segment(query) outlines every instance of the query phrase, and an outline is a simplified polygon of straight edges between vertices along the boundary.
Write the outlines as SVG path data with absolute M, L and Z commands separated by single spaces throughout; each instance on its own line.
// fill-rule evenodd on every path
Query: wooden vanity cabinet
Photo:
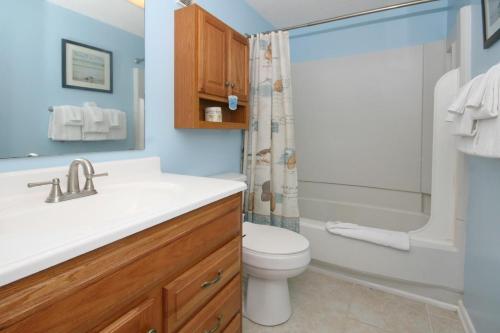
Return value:
M 234 195 L 227 198 L 136 234 L 0 288 L 0 333 L 24 332 L 37 333 L 67 333 L 90 332 L 113 333 L 146 333 L 205 332 L 217 327 L 217 332 L 241 332 L 241 195 Z
M 249 68 L 249 47 L 247 38 L 240 34 L 220 20 L 197 5 L 193 5 L 175 11 L 175 128 L 207 128 L 246 129 L 248 125 Z M 217 106 L 222 108 L 223 116 L 223 123 L 211 123 L 204 121 L 204 109 L 209 106 Z M 232 111 L 227 107 L 228 95 L 238 95 L 238 110 Z

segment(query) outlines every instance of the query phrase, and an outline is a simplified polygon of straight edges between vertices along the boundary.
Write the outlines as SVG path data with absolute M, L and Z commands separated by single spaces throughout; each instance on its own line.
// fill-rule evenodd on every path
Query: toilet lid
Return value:
M 271 226 L 255 224 L 254 223 L 244 222 L 243 225 L 243 235 L 246 235 L 243 239 L 243 248 L 254 251 L 269 254 L 279 254 L 283 255 L 288 254 L 293 254 L 305 251 L 309 248 L 309 241 L 303 236 L 295 232 L 289 230 Z

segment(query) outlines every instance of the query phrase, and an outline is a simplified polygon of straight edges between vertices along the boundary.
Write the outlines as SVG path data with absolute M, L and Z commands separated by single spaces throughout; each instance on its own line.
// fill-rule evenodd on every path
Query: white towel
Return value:
M 98 107 L 92 106 L 85 106 L 84 109 L 84 123 L 82 131 L 83 133 L 83 141 L 97 141 L 106 140 L 109 132 L 109 122 L 108 117 L 105 116 L 105 110 Z
M 126 113 L 122 111 L 113 109 L 107 109 L 106 111 L 109 119 L 109 132 L 107 138 L 109 140 L 125 140 L 127 137 L 127 120 Z
M 478 127 L 478 121 L 472 118 L 472 114 L 473 110 L 469 107 L 466 107 L 464 113 L 461 115 L 456 115 L 456 116 L 453 122 L 453 127 L 452 134 L 458 136 L 469 137 L 473 137 L 476 135 Z
M 78 113 L 78 107 L 66 106 L 55 106 L 52 113 L 50 114 L 49 118 L 48 135 L 49 139 L 56 141 L 82 141 L 82 118 L 78 123 L 78 117 L 82 115 Z
M 480 85 L 486 74 L 482 74 L 477 76 L 472 80 L 462 87 L 459 92 L 453 103 L 448 107 L 448 112 L 455 114 L 463 114 L 465 110 L 466 104 L 471 93 L 475 91 Z
M 499 96 L 498 91 L 499 85 L 498 81 L 500 78 L 500 64 L 498 64 L 489 69 L 481 83 L 470 95 L 466 104 L 466 105 L 475 109 L 474 116 L 473 114 L 474 119 L 488 119 L 498 117 L 498 100 Z
M 474 110 L 472 114 L 472 118 L 479 120 L 495 118 L 498 116 L 499 110 L 499 95 L 500 83 L 499 85 L 500 77 L 500 72 L 499 70 L 495 77 L 495 75 L 487 82 L 482 102 L 480 108 Z
M 408 233 L 361 226 L 356 224 L 339 222 L 326 222 L 326 230 L 333 234 L 364 241 L 400 250 L 409 251 L 410 247 L 410 238 Z
M 462 87 L 454 101 L 448 108 L 448 114 L 445 121 L 453 122 L 452 131 L 453 135 L 465 137 L 474 137 L 477 132 L 477 120 L 472 117 L 475 111 L 475 107 L 468 105 L 470 97 L 471 96 L 477 93 L 477 91 L 483 89 L 483 83 L 485 79 L 485 75 L 481 74 Z
M 471 148 L 467 152 L 467 153 L 480 156 L 494 158 L 500 158 L 500 117 L 495 118 L 483 120 L 478 121 L 478 131 Z

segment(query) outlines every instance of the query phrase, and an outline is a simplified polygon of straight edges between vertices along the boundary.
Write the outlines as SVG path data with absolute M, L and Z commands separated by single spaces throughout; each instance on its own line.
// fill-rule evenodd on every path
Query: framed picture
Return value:
M 492 46 L 500 37 L 500 0 L 482 0 L 483 24 L 484 48 L 488 48 Z
M 113 57 L 112 52 L 98 48 L 68 40 L 62 39 L 62 86 L 65 88 L 79 89 L 110 93 L 113 93 Z

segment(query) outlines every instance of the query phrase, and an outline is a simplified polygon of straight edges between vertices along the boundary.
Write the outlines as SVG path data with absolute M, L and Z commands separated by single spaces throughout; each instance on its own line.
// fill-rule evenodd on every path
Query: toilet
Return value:
M 245 317 L 258 324 L 266 326 L 275 326 L 286 322 L 292 314 L 288 284 L 288 279 L 299 275 L 305 271 L 311 259 L 309 242 L 304 236 L 289 230 L 276 227 L 243 222 L 243 265 L 247 285 L 243 308 Z M 213 177 L 241 181 L 246 181 L 246 176 L 238 174 L 225 174 Z

